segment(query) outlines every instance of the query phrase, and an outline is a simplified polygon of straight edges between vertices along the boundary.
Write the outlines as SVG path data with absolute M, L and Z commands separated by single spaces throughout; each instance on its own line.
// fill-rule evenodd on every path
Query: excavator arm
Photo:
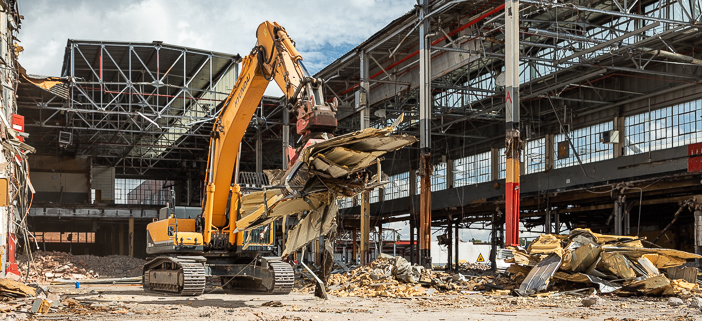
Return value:
M 233 89 L 225 101 L 212 129 L 206 180 L 206 197 L 198 217 L 191 219 L 190 208 L 162 208 L 158 220 L 147 225 L 147 254 L 159 256 L 144 264 L 142 279 L 144 290 L 192 295 L 204 293 L 207 277 L 220 279 L 223 288 L 286 294 L 293 288 L 294 273 L 290 265 L 273 256 L 258 255 L 270 251 L 273 239 L 270 229 L 274 221 L 287 219 L 291 215 L 298 215 L 298 221 L 291 230 L 282 229 L 286 242 L 282 254 L 288 255 L 320 236 L 330 236 L 326 244 L 331 244 L 336 229 L 337 197 L 341 195 L 349 197 L 386 183 L 380 167 L 380 160 L 383 155 L 416 142 L 415 137 L 393 134 L 402 117 L 391 126 L 379 129 L 373 128 L 334 137 L 323 134 L 336 128 L 336 98 L 326 102 L 323 95 L 324 80 L 311 78 L 302 63 L 302 59 L 284 28 L 276 23 L 264 22 L 257 30 L 257 44 L 248 56 L 243 58 L 241 72 Z M 271 185 L 243 196 L 235 178 L 241 142 L 267 86 L 271 81 L 275 81 L 285 94 L 286 106 L 297 119 L 296 129 L 305 143 L 299 147 L 289 169 L 271 178 Z M 378 168 L 374 177 L 368 167 Z
M 217 244 L 236 244 L 235 219 L 229 219 L 227 213 L 237 213 L 240 190 L 235 181 L 232 185 L 232 179 L 239 155 L 239 147 L 252 117 L 270 81 L 274 80 L 284 93 L 290 109 L 297 118 L 297 133 L 305 135 L 317 130 L 333 131 L 337 124 L 335 115 L 336 107 L 335 99 L 330 105 L 325 102 L 322 92 L 323 80 L 311 78 L 302 63 L 302 58 L 284 28 L 276 23 L 264 22 L 257 29 L 257 44 L 249 55 L 243 58 L 241 72 L 233 89 L 225 101 L 219 116 L 216 120 L 211 133 L 206 185 L 206 198 L 203 208 L 202 220 L 204 244 L 213 246 L 213 235 L 217 233 Z

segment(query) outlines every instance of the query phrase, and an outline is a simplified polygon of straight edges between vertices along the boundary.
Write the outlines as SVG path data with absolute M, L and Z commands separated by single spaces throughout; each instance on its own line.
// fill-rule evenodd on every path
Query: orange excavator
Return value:
M 269 82 L 273 79 L 283 92 L 290 108 L 297 119 L 297 133 L 307 138 L 316 137 L 325 132 L 333 132 L 337 126 L 336 113 L 336 98 L 326 102 L 323 93 L 324 80 L 312 78 L 302 63 L 302 58 L 285 29 L 277 23 L 264 22 L 257 29 L 257 43 L 249 55 L 243 58 L 242 69 L 235 86 L 226 100 L 211 132 L 208 165 L 205 183 L 206 198 L 201 208 L 166 207 L 160 211 L 159 220 L 147 225 L 147 253 L 155 257 L 147 262 L 143 269 L 143 286 L 145 290 L 186 295 L 199 295 L 204 292 L 206 279 L 220 279 L 223 289 L 241 291 L 260 291 L 271 293 L 288 294 L 293 287 L 294 275 L 292 267 L 275 254 L 274 223 L 270 222 L 257 228 L 244 231 L 237 230 L 237 220 L 242 219 L 242 191 L 237 181 L 240 143 Z

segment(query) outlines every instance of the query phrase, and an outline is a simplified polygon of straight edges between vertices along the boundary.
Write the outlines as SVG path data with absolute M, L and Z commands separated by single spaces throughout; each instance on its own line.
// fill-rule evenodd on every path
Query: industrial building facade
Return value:
M 520 230 L 558 233 L 580 227 L 616 234 L 644 236 L 661 246 L 697 251 L 695 216 L 686 204 L 698 204 L 702 189 L 702 121 L 700 1 L 640 1 L 624 4 L 617 0 L 556 2 L 522 0 L 519 9 L 518 81 L 521 143 Z M 37 76 L 16 66 L 12 33 L 18 30 L 19 19 L 12 1 L 1 15 L 3 35 L 3 125 L 10 129 L 12 114 L 24 115 L 28 144 L 37 150 L 28 159 L 31 185 L 20 179 L 27 149 L 5 133 L 5 177 L 10 178 L 8 198 L 17 204 L 3 209 L 2 233 L 18 233 L 25 221 L 38 247 L 84 254 L 125 254 L 145 257 L 145 227 L 169 199 L 166 190 L 175 189 L 177 205 L 201 206 L 211 126 L 238 75 L 241 56 L 154 42 L 150 43 L 68 40 L 61 74 L 57 77 Z M 402 16 L 314 75 L 325 80 L 325 95 L 339 100 L 339 135 L 368 127 L 384 128 L 403 115 L 398 132 L 419 136 L 421 144 L 389 154 L 381 164 L 389 183 L 363 197 L 339 199 L 341 237 L 354 244 L 370 232 L 361 222 L 377 227 L 392 222 L 407 222 L 411 229 L 409 244 L 417 244 L 420 226 L 440 228 L 448 241 L 444 246 L 456 248 L 460 228 L 487 229 L 495 246 L 504 244 L 507 163 L 506 128 L 505 4 L 496 0 L 447 1 L 429 1 Z M 259 171 L 284 167 L 288 146 L 296 147 L 295 121 L 281 98 L 264 97 L 242 144 L 241 171 Z M 418 246 L 410 246 L 408 257 L 420 262 Z M 27 204 L 26 195 L 34 195 L 31 209 Z M 12 240 L 0 234 L 0 243 Z

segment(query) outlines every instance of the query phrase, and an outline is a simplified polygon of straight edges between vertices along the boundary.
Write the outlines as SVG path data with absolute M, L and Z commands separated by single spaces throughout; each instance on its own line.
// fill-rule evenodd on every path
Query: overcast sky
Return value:
M 307 0 L 295 1 L 273 0 L 244 1 L 234 0 L 201 0 L 195 1 L 173 0 L 21 0 L 20 12 L 25 18 L 22 22 L 19 38 L 24 49 L 19 58 L 20 63 L 31 74 L 59 76 L 67 39 L 149 42 L 156 40 L 171 44 L 242 55 L 248 55 L 255 43 L 255 31 L 260 23 L 267 20 L 276 21 L 286 28 L 303 56 L 304 62 L 310 72 L 315 73 L 365 40 L 394 19 L 413 9 L 416 0 L 353 0 L 337 1 Z

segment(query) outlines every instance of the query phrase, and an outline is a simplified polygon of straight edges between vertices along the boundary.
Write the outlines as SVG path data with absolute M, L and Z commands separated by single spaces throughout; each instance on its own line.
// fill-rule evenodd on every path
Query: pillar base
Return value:
M 427 249 L 422 249 L 421 251 L 420 249 L 420 254 L 421 258 L 422 266 L 427 269 L 433 269 L 431 253 L 431 251 Z

